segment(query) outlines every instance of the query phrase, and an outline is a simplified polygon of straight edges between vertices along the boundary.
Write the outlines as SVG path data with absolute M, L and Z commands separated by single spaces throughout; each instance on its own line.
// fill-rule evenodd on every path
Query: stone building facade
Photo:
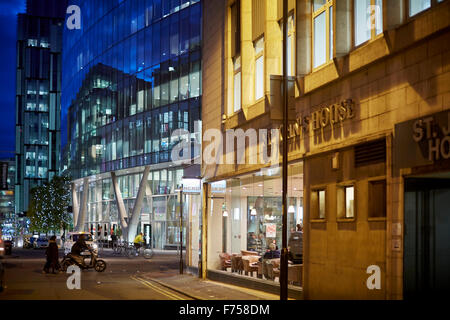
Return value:
M 359 8 L 361 2 L 347 1 L 289 1 L 290 33 L 288 48 L 290 52 L 293 83 L 289 133 L 289 162 L 293 170 L 289 174 L 288 196 L 294 200 L 294 220 L 303 224 L 303 262 L 301 270 L 301 285 L 304 299 L 400 299 L 425 293 L 436 293 L 449 288 L 448 214 L 444 208 L 448 207 L 450 155 L 449 131 L 450 87 L 449 59 L 450 41 L 449 25 L 450 3 L 445 1 L 367 1 L 367 8 Z M 230 129 L 267 129 L 280 128 L 280 105 L 277 96 L 276 76 L 281 74 L 282 48 L 281 1 L 265 1 L 262 10 L 254 0 L 206 2 L 204 10 L 203 87 L 203 131 L 213 128 L 225 132 Z M 263 191 L 240 195 L 241 199 L 253 196 L 277 198 L 280 194 L 266 186 L 266 182 L 275 179 L 274 185 L 281 186 L 281 177 L 270 179 L 262 171 L 263 164 L 229 165 L 204 163 L 203 170 L 206 210 L 204 218 L 218 223 L 204 222 L 208 239 L 204 262 L 208 269 L 215 269 L 219 249 L 216 244 L 221 205 L 215 205 L 215 183 L 226 181 L 225 191 L 234 194 L 236 177 L 240 187 L 248 189 L 240 177 L 251 174 L 254 187 L 262 185 Z M 256 100 L 258 65 L 257 43 L 260 37 L 254 29 L 262 31 L 264 42 L 264 98 Z M 224 196 L 224 206 L 231 216 L 236 206 L 233 199 Z M 247 153 L 257 152 L 247 145 L 245 150 L 235 150 Z M 364 13 L 368 19 L 366 25 L 360 23 Z M 233 11 L 236 4 L 239 12 L 235 21 Z M 249 225 L 250 215 L 240 223 Z M 240 96 L 241 104 L 236 108 L 236 97 Z M 204 142 L 203 149 L 209 152 L 208 143 Z M 252 211 L 249 200 L 245 210 Z M 236 38 L 240 44 L 236 55 Z M 262 16 L 263 27 L 258 25 Z M 227 230 L 231 237 L 238 236 Z M 228 226 L 233 228 L 234 219 Z M 241 233 L 248 231 L 242 226 Z

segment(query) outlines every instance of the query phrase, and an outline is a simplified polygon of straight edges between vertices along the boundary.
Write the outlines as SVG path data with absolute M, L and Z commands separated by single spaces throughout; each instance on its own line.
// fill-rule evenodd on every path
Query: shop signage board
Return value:
M 401 123 L 395 126 L 394 151 L 394 165 L 396 169 L 417 167 L 418 166 L 430 165 L 450 159 L 450 111 L 445 111 Z
M 200 179 L 192 178 L 183 178 L 182 182 L 183 186 L 183 192 L 186 193 L 200 193 L 201 191 L 201 181 Z
M 0 162 L 0 190 L 8 190 L 8 163 L 4 162 Z
M 213 182 L 211 185 L 211 192 L 214 193 L 219 193 L 224 194 L 226 190 L 226 181 L 224 180 L 220 180 L 222 181 Z

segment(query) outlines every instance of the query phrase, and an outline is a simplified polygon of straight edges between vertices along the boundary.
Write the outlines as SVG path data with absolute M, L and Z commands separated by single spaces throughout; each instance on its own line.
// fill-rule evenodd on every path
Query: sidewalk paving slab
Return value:
M 154 278 L 150 272 L 146 274 L 141 274 L 145 279 L 156 282 L 160 285 L 190 297 L 196 300 L 278 300 L 279 298 L 275 295 L 250 289 L 243 288 L 208 280 L 203 280 L 191 275 L 185 275 L 187 274 L 163 278 Z

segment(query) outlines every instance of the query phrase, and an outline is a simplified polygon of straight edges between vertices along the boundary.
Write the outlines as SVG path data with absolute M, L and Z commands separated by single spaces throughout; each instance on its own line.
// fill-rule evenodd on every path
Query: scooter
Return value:
M 107 266 L 105 261 L 100 259 L 98 259 L 98 254 L 97 252 L 93 250 L 89 250 L 90 254 L 91 255 L 83 255 L 83 252 L 82 255 L 84 261 L 87 257 L 91 257 L 90 262 L 89 264 L 84 263 L 84 266 L 78 263 L 76 259 L 73 257 L 71 253 L 69 253 L 65 256 L 64 257 L 61 263 L 61 267 L 64 272 L 65 272 L 70 265 L 76 265 L 82 269 L 83 270 L 85 270 L 93 268 L 98 272 L 103 272 L 105 271 Z

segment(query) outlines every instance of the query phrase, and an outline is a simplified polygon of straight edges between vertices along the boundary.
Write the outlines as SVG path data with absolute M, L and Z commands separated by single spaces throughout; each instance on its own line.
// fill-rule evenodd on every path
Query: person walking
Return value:
M 111 238 L 112 248 L 115 249 L 113 248 L 117 247 L 117 237 L 115 233 L 111 233 Z
M 43 273 L 49 273 L 51 267 L 52 269 L 52 273 L 55 274 L 55 270 L 56 270 L 60 271 L 61 269 L 59 263 L 59 251 L 58 247 L 56 243 L 56 236 L 52 236 L 50 239 L 49 244 L 46 250 L 46 263 L 44 267 Z

